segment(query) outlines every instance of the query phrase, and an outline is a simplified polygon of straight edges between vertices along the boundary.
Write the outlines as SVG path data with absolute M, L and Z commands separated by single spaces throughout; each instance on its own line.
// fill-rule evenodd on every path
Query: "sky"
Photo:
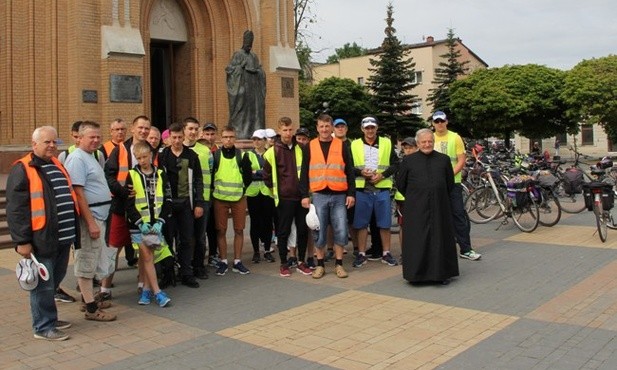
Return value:
M 491 67 L 498 67 L 508 64 L 538 64 L 565 70 L 570 69 L 583 60 L 617 54 L 617 2 L 613 0 L 392 0 L 395 32 L 401 42 L 411 44 L 423 42 L 423 37 L 432 36 L 437 40 L 445 39 L 449 28 L 453 28 L 455 35 L 470 49 Z M 378 47 L 384 38 L 386 11 L 389 0 L 314 0 L 312 11 L 317 19 L 307 30 L 309 46 L 314 50 L 313 59 L 321 63 L 338 48 L 349 42 L 369 49 Z

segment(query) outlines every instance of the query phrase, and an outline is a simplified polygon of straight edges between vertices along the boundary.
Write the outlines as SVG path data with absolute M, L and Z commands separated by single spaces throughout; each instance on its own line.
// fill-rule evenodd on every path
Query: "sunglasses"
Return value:
M 447 121 L 440 119 L 436 119 L 438 120 L 434 120 L 433 123 L 440 123 L 438 124 L 442 123 L 444 123 Z
M 363 124 L 370 123 L 375 123 L 376 125 L 377 121 L 373 118 L 366 118 L 364 119 L 363 119 L 361 123 Z

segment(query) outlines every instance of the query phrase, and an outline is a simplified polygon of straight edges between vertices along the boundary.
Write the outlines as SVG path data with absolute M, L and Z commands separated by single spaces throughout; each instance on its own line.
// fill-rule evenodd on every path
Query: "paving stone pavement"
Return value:
M 126 266 L 121 257 L 121 269 L 116 273 L 112 312 L 118 313 L 118 321 L 108 323 L 85 321 L 77 303 L 58 303 L 60 319 L 72 321 L 71 339 L 63 342 L 48 342 L 32 339 L 28 294 L 20 289 L 15 279 L 14 268 L 19 256 L 11 250 L 0 251 L 0 369 L 54 368 L 61 369 L 143 369 L 273 369 L 616 369 L 617 360 L 617 232 L 609 231 L 608 241 L 602 244 L 595 232 L 593 215 L 584 213 L 577 215 L 564 215 L 561 223 L 552 228 L 539 227 L 534 233 L 520 233 L 513 224 L 501 226 L 496 222 L 472 226 L 472 238 L 475 249 L 484 255 L 480 262 L 459 260 L 461 275 L 446 286 L 412 286 L 403 281 L 400 267 L 390 267 L 377 261 L 353 270 L 351 252 L 343 260 L 349 272 L 348 279 L 337 279 L 332 263 L 327 264 L 325 277 L 319 280 L 296 273 L 289 278 L 278 277 L 278 263 L 250 263 L 252 252 L 246 237 L 244 260 L 251 273 L 244 276 L 230 272 L 221 277 L 212 272 L 197 290 L 180 285 L 167 289 L 173 304 L 167 308 L 137 305 L 136 270 Z M 76 294 L 71 266 L 62 287 Z M 393 237 L 393 255 L 400 255 L 398 239 Z

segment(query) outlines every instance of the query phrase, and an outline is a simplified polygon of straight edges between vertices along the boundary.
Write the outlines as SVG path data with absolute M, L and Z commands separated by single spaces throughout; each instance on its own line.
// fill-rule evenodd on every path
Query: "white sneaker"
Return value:
M 478 253 L 477 254 L 474 250 L 470 250 L 469 252 L 459 254 L 460 258 L 466 259 L 474 261 L 481 259 L 482 255 Z

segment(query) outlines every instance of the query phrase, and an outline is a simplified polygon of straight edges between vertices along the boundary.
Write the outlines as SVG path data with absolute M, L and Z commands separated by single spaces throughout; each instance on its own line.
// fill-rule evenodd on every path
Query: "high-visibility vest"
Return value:
M 446 140 L 440 140 L 447 142 L 447 149 L 445 153 L 441 153 L 448 155 L 450 158 L 453 169 L 458 162 L 458 157 L 456 153 L 456 141 L 459 136 L 456 132 L 448 131 Z M 462 179 L 462 171 L 458 171 L 460 172 L 454 176 L 455 183 L 461 183 Z M 439 145 L 436 142 L 435 149 L 436 151 L 441 152 Z
M 201 143 L 197 142 L 191 148 L 198 156 L 200 164 L 203 181 L 203 195 L 204 201 L 209 201 L 211 194 L 211 177 L 210 162 L 211 152 L 209 148 Z
M 151 221 L 150 204 L 148 196 L 146 192 L 143 175 L 136 170 L 132 169 L 129 172 L 135 193 L 135 205 L 144 223 L 150 223 Z M 154 217 L 157 218 L 160 214 L 164 198 L 164 194 L 162 176 L 162 170 L 157 168 L 156 177 L 156 185 L 154 200 Z
M 268 149 L 264 154 L 264 159 L 269 163 L 271 167 L 271 171 L 272 181 L 273 186 L 271 190 L 271 195 L 275 202 L 275 206 L 278 206 L 279 201 L 278 190 L 278 181 L 276 160 L 275 155 L 274 146 Z M 294 147 L 295 158 L 296 162 L 298 179 L 300 178 L 300 174 L 302 162 L 302 150 L 297 143 Z
M 111 140 L 103 144 L 103 148 L 106 156 L 108 158 L 113 150 L 116 146 Z
M 319 139 L 315 138 L 309 142 L 310 154 L 310 160 L 308 173 L 309 187 L 312 192 L 317 192 L 327 188 L 333 191 L 345 191 L 348 189 L 347 178 L 345 172 L 345 164 L 343 158 L 343 144 L 341 140 L 337 138 L 333 138 L 329 148 L 327 160 L 324 156 Z
M 126 183 L 126 180 L 128 176 L 129 170 L 129 155 L 128 151 L 123 143 L 118 144 L 118 167 L 117 180 L 123 187 Z
M 243 195 L 243 182 L 241 170 L 239 167 L 236 156 L 230 159 L 226 158 L 221 153 L 220 158 L 220 162 L 214 176 L 214 186 L 213 197 L 219 200 L 228 201 L 237 201 L 241 199 Z
M 377 173 L 383 173 L 390 165 L 390 158 L 392 147 L 390 139 L 382 137 L 378 137 L 378 142 L 379 146 L 378 153 L 378 164 Z M 355 167 L 360 170 L 363 170 L 365 166 L 364 143 L 362 139 L 357 139 L 352 142 L 351 147 L 352 154 Z M 391 189 L 393 185 L 392 177 L 388 177 L 383 179 L 376 184 L 375 187 L 381 189 Z M 360 189 L 365 187 L 365 178 L 361 175 L 356 177 L 356 188 Z
M 14 163 L 20 162 L 24 165 L 25 172 L 29 182 L 31 216 L 31 226 L 33 231 L 37 231 L 43 229 L 46 224 L 46 218 L 43 183 L 39 174 L 35 167 L 29 165 L 32 159 L 32 154 L 28 154 L 23 157 Z M 77 198 L 71 183 L 69 175 L 61 163 L 54 157 L 50 159 L 64 175 L 68 182 L 70 191 L 77 213 L 79 213 Z
M 272 196 L 271 192 L 269 188 L 265 186 L 264 180 L 253 180 L 246 190 L 245 195 L 249 197 L 254 197 L 261 193 L 266 196 Z M 249 150 L 244 154 L 248 156 L 251 163 L 251 167 L 253 171 L 258 171 L 263 169 L 262 165 L 257 154 L 253 150 Z

